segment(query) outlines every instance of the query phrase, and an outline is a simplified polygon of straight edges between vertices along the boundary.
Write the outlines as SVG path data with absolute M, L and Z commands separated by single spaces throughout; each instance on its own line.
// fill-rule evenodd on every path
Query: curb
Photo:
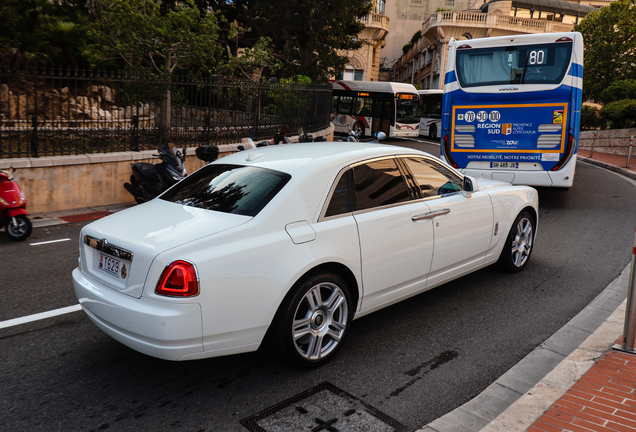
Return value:
M 584 162 L 598 166 L 617 173 L 632 179 L 636 179 L 636 172 L 630 170 L 626 168 L 619 167 L 606 162 L 601 161 L 591 158 L 578 155 L 577 154 L 577 159 Z

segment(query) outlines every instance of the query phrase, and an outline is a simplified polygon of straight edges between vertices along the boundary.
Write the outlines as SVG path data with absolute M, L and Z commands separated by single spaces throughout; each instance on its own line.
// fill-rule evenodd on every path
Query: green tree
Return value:
M 88 16 L 85 8 L 77 2 L 70 0 L 60 0 L 53 2 L 46 0 L 4 0 L 0 8 L 0 61 L 13 66 L 70 66 L 74 68 L 81 64 L 85 64 L 82 52 L 87 29 L 86 24 Z
M 218 15 L 211 11 L 200 12 L 193 0 L 183 0 L 171 6 L 161 5 L 158 0 L 128 0 L 124 1 L 94 0 L 87 5 L 94 19 L 89 34 L 92 42 L 86 54 L 96 65 L 103 61 L 119 59 L 132 71 L 150 73 L 167 79 L 178 72 L 194 76 L 216 72 L 216 60 L 222 52 L 222 47 L 218 42 Z M 158 124 L 163 127 L 169 127 L 171 122 L 172 93 L 170 87 L 161 89 L 163 96 Z
M 636 0 L 617 0 L 595 12 L 588 14 L 579 24 L 575 26 L 575 30 L 582 33 L 585 47 L 584 60 L 584 99 L 601 100 L 603 90 L 613 82 L 621 80 L 632 80 L 636 79 L 636 18 Z
M 280 78 L 301 75 L 309 76 L 314 82 L 323 81 L 343 69 L 348 62 L 347 58 L 338 54 L 337 50 L 352 50 L 360 48 L 365 42 L 357 38 L 365 26 L 358 18 L 365 16 L 372 10 L 371 0 L 351 0 L 346 3 L 320 0 L 196 0 L 202 11 L 209 8 L 225 16 L 228 24 L 222 25 L 221 40 L 226 39 L 232 55 L 238 55 L 238 48 L 253 47 L 259 39 L 266 38 L 268 51 L 282 65 L 276 75 Z M 232 38 L 232 32 L 229 26 L 236 21 L 248 30 L 239 36 L 234 47 L 230 42 Z
M 162 8 L 158 0 L 130 0 L 122 1 L 94 0 L 89 2 L 88 7 L 94 20 L 91 24 L 89 34 L 91 41 L 87 54 L 96 65 L 105 60 L 119 59 L 130 69 L 137 72 L 148 71 L 158 75 L 170 75 L 178 71 L 186 71 L 192 74 L 215 72 L 215 59 L 220 55 L 222 47 L 218 42 L 219 27 L 217 14 L 210 11 L 201 13 L 192 0 L 183 0 L 172 6 Z
M 581 129 L 585 130 L 594 129 L 600 126 L 600 121 L 598 111 L 595 107 L 587 105 L 583 105 L 581 111 Z
M 627 99 L 609 103 L 602 108 L 599 113 L 600 118 L 603 124 L 609 124 L 610 128 L 613 129 L 632 128 L 636 126 L 636 100 Z
M 604 103 L 607 103 L 625 99 L 636 99 L 636 80 L 632 79 L 627 80 L 621 80 L 610 83 L 601 93 L 599 100 Z

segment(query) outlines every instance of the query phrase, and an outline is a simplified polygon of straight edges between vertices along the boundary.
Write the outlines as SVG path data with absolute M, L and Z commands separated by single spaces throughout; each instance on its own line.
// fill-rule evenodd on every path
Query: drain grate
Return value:
M 300 431 L 323 432 L 406 432 L 406 427 L 394 419 L 329 383 L 325 382 L 289 399 L 240 421 L 243 425 L 253 432 L 296 432 Z

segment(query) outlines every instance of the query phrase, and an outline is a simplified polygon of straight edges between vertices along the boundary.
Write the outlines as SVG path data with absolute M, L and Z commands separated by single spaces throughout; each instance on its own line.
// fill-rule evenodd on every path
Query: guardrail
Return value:
M 169 79 L 147 76 L 116 74 L 98 70 L 20 69 L 0 68 L 0 158 L 13 158 L 87 154 L 155 149 L 165 142 L 171 142 L 180 147 L 207 144 L 225 144 L 235 142 L 246 136 L 258 140 L 271 138 L 282 124 L 287 124 L 294 132 L 301 127 L 306 131 L 320 130 L 329 127 L 332 89 L 330 85 L 307 85 L 244 81 L 215 77 L 197 80 L 180 77 Z

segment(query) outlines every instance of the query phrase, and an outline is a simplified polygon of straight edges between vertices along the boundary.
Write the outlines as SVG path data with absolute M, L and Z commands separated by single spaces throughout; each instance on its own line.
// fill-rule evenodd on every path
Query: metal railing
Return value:
M 257 140 L 270 139 L 283 123 L 293 130 L 315 131 L 329 127 L 332 89 L 330 85 L 307 85 L 244 81 L 212 77 L 205 79 L 190 79 L 179 77 L 168 80 L 150 76 L 138 76 L 93 70 L 76 71 L 55 69 L 19 70 L 0 68 L 0 158 L 33 157 L 147 150 L 158 148 L 163 142 L 171 142 L 180 147 L 238 142 L 245 136 Z

